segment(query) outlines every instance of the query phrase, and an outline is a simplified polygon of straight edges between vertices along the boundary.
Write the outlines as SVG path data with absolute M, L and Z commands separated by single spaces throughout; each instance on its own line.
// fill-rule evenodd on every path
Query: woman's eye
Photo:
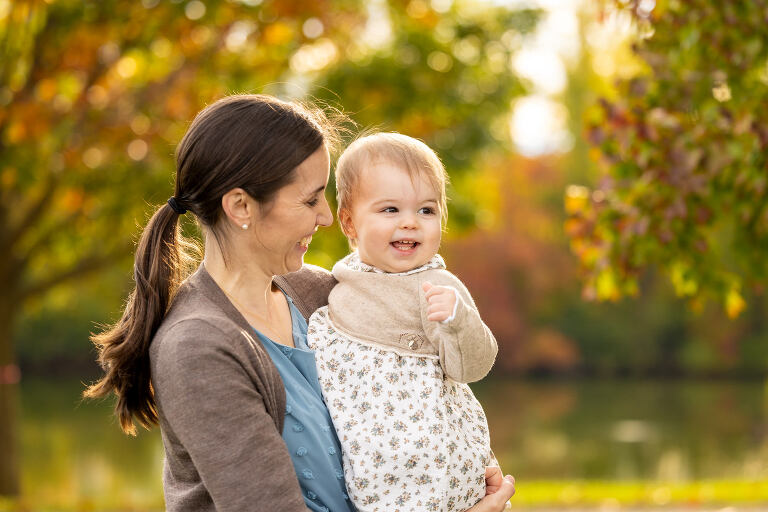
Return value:
M 430 215 L 435 213 L 433 208 L 429 207 L 424 207 L 419 210 L 419 213 L 423 214 Z
M 306 203 L 311 207 L 313 207 L 317 205 L 319 200 L 318 198 L 314 198 L 310 200 Z

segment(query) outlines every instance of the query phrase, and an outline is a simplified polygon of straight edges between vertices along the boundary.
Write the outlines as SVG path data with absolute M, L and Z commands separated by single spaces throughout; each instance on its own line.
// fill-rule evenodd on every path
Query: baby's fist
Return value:
M 449 287 L 433 285 L 425 281 L 422 286 L 428 304 L 427 313 L 427 319 L 431 321 L 443 322 L 448 319 L 453 315 L 457 300 L 456 294 L 455 290 Z

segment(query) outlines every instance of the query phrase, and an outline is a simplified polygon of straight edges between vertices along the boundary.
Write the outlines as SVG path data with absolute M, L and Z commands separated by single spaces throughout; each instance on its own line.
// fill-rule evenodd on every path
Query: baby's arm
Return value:
M 425 293 L 425 297 L 428 303 L 427 314 L 427 320 L 445 323 L 454 320 L 458 305 L 458 295 L 455 288 L 444 286 L 437 286 L 425 281 L 422 285 L 422 289 Z
M 429 275 L 423 284 L 424 300 L 422 304 L 422 319 L 426 333 L 432 342 L 437 346 L 441 365 L 447 376 L 458 382 L 472 382 L 482 379 L 491 369 L 497 353 L 497 343 L 489 328 L 483 322 L 472 298 L 463 283 L 446 270 Z

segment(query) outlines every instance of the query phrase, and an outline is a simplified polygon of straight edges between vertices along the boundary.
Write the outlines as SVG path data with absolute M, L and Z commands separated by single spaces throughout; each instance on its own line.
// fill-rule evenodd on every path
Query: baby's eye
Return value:
M 420 209 L 418 213 L 427 215 L 431 215 L 435 213 L 435 212 L 434 208 L 428 207 L 424 207 Z
M 398 211 L 399 210 L 395 207 L 386 207 L 382 209 L 381 212 L 388 213 L 397 213 Z

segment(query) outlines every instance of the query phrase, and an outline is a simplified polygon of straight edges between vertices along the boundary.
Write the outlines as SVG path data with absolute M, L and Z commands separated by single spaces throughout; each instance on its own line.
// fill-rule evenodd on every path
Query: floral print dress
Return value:
M 325 306 L 316 311 L 310 319 L 307 339 L 309 347 L 315 351 L 315 358 L 322 391 L 341 444 L 345 479 L 349 496 L 359 511 L 464 511 L 485 496 L 485 467 L 494 463 L 485 413 L 468 386 L 454 381 L 446 376 L 436 355 L 411 353 L 372 343 L 338 331 Z M 364 272 L 377 270 L 354 259 L 345 262 Z

